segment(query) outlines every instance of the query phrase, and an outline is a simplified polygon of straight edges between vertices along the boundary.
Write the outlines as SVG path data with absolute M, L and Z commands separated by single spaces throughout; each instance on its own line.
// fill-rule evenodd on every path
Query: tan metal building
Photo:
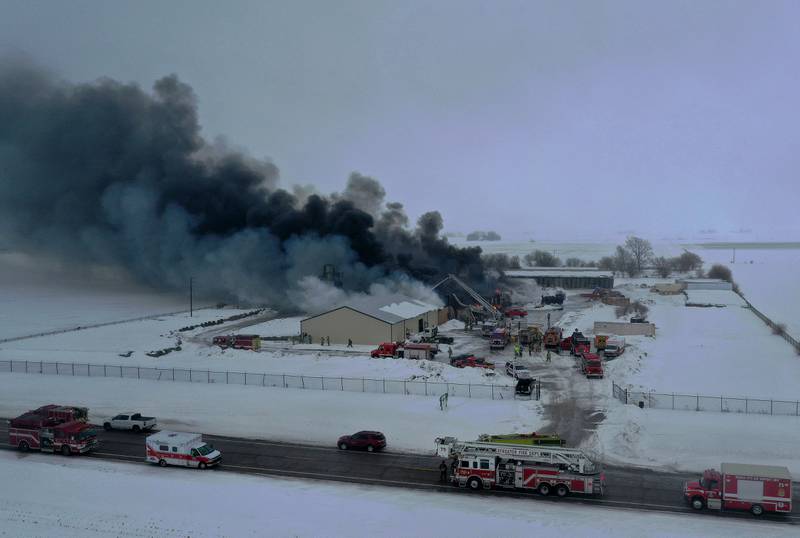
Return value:
M 345 304 L 333 309 L 305 319 L 301 321 L 301 333 L 310 336 L 313 343 L 319 343 L 322 338 L 329 338 L 332 344 L 346 344 L 350 338 L 354 344 L 378 344 L 382 342 L 403 341 L 408 335 L 439 325 L 439 307 L 400 295 L 396 295 L 387 300 L 366 299 Z

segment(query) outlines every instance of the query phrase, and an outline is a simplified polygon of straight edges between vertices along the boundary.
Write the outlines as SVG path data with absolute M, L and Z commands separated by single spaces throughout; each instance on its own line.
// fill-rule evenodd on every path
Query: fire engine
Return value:
M 23 451 L 34 449 L 46 452 L 60 452 L 65 455 L 85 453 L 97 447 L 98 443 L 95 430 L 85 422 L 86 412 L 85 408 L 78 408 L 49 405 L 26 413 L 9 421 L 9 443 Z
M 536 446 L 517 444 L 474 441 L 463 442 L 451 437 L 436 439 L 437 453 L 440 457 L 452 459 L 450 480 L 456 485 L 474 490 L 497 488 L 534 490 L 546 496 L 553 492 L 560 498 L 570 493 L 602 495 L 605 487 L 605 478 L 601 468 L 580 450 L 558 446 Z

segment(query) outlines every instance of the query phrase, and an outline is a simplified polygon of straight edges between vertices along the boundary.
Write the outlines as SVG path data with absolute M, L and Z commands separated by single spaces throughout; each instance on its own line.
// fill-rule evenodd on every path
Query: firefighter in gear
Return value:
M 447 471 L 448 467 L 446 461 L 444 460 L 443 459 L 439 466 L 440 474 L 440 482 L 446 482 L 447 478 Z

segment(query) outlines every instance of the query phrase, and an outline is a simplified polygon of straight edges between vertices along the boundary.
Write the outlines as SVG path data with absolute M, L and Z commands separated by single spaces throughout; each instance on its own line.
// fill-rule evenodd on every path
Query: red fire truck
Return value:
M 217 345 L 223 349 L 230 347 L 236 349 L 252 350 L 256 351 L 260 350 L 261 344 L 260 335 L 247 335 L 237 334 L 235 335 L 214 336 L 212 340 L 213 345 Z
M 683 491 L 686 501 L 696 510 L 707 508 L 711 510 L 746 510 L 757 516 L 766 512 L 789 513 L 792 508 L 792 479 L 787 467 L 729 463 L 722 463 L 720 472 L 713 469 L 706 470 L 699 481 L 684 483 Z
M 98 443 L 95 430 L 83 420 L 70 418 L 60 418 L 66 416 L 70 416 L 70 409 L 85 412 L 84 408 L 72 408 L 57 406 L 46 406 L 34 411 L 30 411 L 16 418 L 9 421 L 9 443 L 23 451 L 34 449 L 46 452 L 60 452 L 65 455 L 85 453 L 97 447 Z
M 437 453 L 440 457 L 452 459 L 450 480 L 459 486 L 475 490 L 496 488 L 534 490 L 545 496 L 553 492 L 561 498 L 571 493 L 602 495 L 605 487 L 605 477 L 600 466 L 592 461 L 581 450 L 556 446 L 542 446 L 474 441 L 463 442 L 451 437 L 436 439 Z

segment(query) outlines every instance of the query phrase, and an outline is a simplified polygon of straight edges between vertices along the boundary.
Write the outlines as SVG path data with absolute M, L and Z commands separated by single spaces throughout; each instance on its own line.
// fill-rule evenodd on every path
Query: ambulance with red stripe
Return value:
M 605 488 L 605 477 L 600 466 L 578 449 L 555 446 L 536 446 L 475 441 L 463 442 L 451 437 L 436 439 L 437 453 L 442 458 L 452 458 L 450 479 L 454 484 L 474 490 L 497 488 L 506 489 L 534 490 L 545 496 L 552 494 L 563 497 L 571 493 L 594 495 L 602 495 Z
M 203 441 L 201 434 L 169 431 L 160 431 L 146 437 L 146 462 L 155 463 L 163 467 L 170 465 L 198 468 L 203 469 L 217 465 L 221 462 L 221 453 Z

